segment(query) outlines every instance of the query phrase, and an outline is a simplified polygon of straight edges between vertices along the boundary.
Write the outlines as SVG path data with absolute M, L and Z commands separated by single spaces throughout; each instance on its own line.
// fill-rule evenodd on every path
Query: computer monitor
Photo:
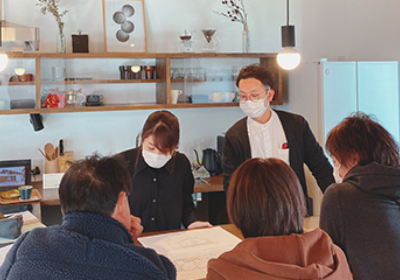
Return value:
M 27 160 L 18 160 L 0 161 L 0 192 L 8 190 L 17 188 L 22 185 L 31 185 L 31 159 Z

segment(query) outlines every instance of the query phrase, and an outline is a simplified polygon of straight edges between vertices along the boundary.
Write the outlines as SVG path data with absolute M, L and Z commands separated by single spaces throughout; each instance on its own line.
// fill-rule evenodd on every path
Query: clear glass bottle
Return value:
M 242 38 L 242 51 L 243 53 L 247 53 L 250 52 L 250 47 L 249 30 L 248 25 L 244 25 L 243 27 Z
M 64 33 L 59 32 L 61 33 L 58 33 L 57 36 L 57 53 L 66 53 L 66 38 L 64 34 Z

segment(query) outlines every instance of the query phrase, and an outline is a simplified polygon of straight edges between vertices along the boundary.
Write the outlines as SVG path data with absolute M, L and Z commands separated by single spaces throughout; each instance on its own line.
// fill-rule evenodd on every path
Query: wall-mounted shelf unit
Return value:
M 236 93 L 235 78 L 242 66 L 257 63 L 274 73 L 277 83 L 275 88 L 276 94 L 272 104 L 277 105 L 283 104 L 283 97 L 286 93 L 287 87 L 287 80 L 285 72 L 280 69 L 276 62 L 276 54 L 260 53 L 149 53 L 145 54 L 125 53 L 62 54 L 54 53 L 9 53 L 10 61 L 8 66 L 0 75 L 0 114 L 52 113 L 157 109 L 182 108 L 219 107 L 238 106 Z M 45 106 L 45 102 L 51 92 L 66 97 L 66 92 L 71 91 L 81 90 L 84 96 L 100 94 L 103 98 L 99 106 L 86 106 L 86 98 L 82 97 L 73 104 L 58 102 L 52 103 L 53 107 Z M 31 75 L 31 80 L 26 81 L 14 73 L 15 68 L 24 68 L 26 75 Z M 172 99 L 171 92 L 174 88 L 183 92 L 175 105 Z M 154 71 L 151 76 L 150 70 L 146 72 L 145 68 L 150 69 L 154 66 Z M 138 73 L 134 72 L 139 69 Z

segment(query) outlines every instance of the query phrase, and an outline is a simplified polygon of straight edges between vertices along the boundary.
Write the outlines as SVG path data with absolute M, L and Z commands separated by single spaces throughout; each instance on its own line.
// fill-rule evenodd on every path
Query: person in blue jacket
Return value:
M 140 219 L 130 215 L 128 197 L 131 186 L 129 173 L 122 159 L 115 157 L 101 157 L 94 155 L 72 165 L 65 174 L 61 182 L 59 190 L 61 209 L 64 215 L 62 224 L 43 228 L 37 228 L 22 235 L 10 250 L 0 270 L 0 279 L 129 279 L 176 279 L 176 270 L 172 263 L 165 257 L 157 254 L 154 250 L 135 245 L 134 241 L 141 233 L 143 229 L 140 223 Z

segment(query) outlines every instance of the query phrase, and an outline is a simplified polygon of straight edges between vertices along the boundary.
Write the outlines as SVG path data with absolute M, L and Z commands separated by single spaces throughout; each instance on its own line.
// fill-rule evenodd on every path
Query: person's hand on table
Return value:
M 130 233 L 133 239 L 136 240 L 140 236 L 143 231 L 143 227 L 141 224 L 141 219 L 138 217 L 134 217 L 136 216 L 131 215 L 131 226 L 129 230 Z
M 213 226 L 208 222 L 197 221 L 192 223 L 188 226 L 188 229 L 205 228 L 209 228 Z

